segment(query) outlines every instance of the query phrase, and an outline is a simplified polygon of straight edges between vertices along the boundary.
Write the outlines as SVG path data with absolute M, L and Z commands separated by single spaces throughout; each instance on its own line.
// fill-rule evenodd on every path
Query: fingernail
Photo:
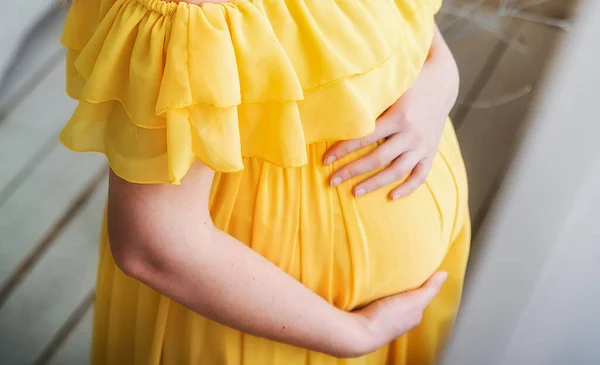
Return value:
M 335 187 L 339 185 L 340 183 L 341 185 L 342 179 L 343 178 L 337 177 L 333 179 L 332 179 L 330 183 L 331 187 Z
M 392 200 L 394 201 L 399 199 L 403 196 L 400 194 L 393 194 L 392 196 Z
M 324 165 L 329 165 L 335 161 L 335 157 L 334 156 L 331 156 L 327 157 L 324 161 Z
M 364 189 L 358 189 L 355 193 L 355 197 L 357 197 L 357 198 L 362 196 L 366 194 L 366 190 Z

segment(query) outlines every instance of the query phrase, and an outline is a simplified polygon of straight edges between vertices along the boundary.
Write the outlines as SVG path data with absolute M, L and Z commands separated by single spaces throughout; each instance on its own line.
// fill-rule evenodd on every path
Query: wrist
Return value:
M 373 328 L 372 323 L 368 318 L 360 314 L 344 312 L 344 323 L 347 324 L 342 332 L 343 340 L 343 353 L 337 357 L 353 358 L 363 356 L 377 350 L 386 341 L 382 341 L 380 333 L 377 329 Z

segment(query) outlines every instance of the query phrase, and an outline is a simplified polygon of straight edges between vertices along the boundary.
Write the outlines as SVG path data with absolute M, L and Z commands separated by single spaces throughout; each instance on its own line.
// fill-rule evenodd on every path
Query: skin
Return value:
M 210 218 L 208 203 L 214 172 L 200 162 L 195 162 L 180 186 L 131 184 L 111 173 L 109 182 L 108 227 L 111 248 L 116 265 L 126 274 L 205 317 L 243 332 L 338 357 L 358 357 L 372 352 L 416 327 L 420 322 L 423 311 L 438 293 L 447 275 L 443 272 L 435 273 L 421 288 L 381 299 L 351 313 L 340 311 L 245 245 L 216 228 Z M 436 35 L 429 60 L 415 86 L 379 119 L 375 132 L 364 140 L 342 142 L 334 146 L 325 157 L 335 156 L 339 158 L 356 147 L 387 137 L 388 141 L 370 155 L 337 171 L 333 177 L 350 177 L 349 170 L 358 175 L 397 159 L 404 162 L 393 162 L 377 176 L 358 185 L 370 191 L 397 180 L 400 171 L 412 166 L 412 174 L 422 176 L 437 144 L 443 127 L 442 117 L 452 97 L 432 94 L 443 94 L 438 77 L 448 78 L 444 67 L 449 61 L 436 60 L 446 54 L 438 50 L 441 36 Z M 399 141 L 413 139 L 415 135 L 428 136 L 426 147 Z M 445 101 L 437 112 L 421 110 L 440 100 Z M 400 191 L 406 193 L 414 186 L 406 181 Z M 375 164 L 372 154 L 380 160 Z M 198 3 L 224 1 L 195 1 Z M 409 107 L 416 102 L 420 107 Z M 434 101 L 424 102 L 420 99 L 430 99 Z

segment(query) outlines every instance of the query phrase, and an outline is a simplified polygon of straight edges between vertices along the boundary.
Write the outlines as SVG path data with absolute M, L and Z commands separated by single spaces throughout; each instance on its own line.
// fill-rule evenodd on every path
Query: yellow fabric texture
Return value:
M 210 210 L 216 226 L 249 246 L 332 304 L 349 311 L 381 297 L 417 287 L 441 266 L 451 274 L 441 293 L 427 309 L 422 326 L 372 354 L 356 359 L 339 359 L 250 336 L 205 319 L 121 273 L 112 259 L 105 225 L 102 236 L 95 309 L 92 365 L 280 364 L 347 365 L 388 364 L 433 365 L 451 327 L 459 304 L 470 241 L 466 173 L 452 124 L 448 121 L 428 181 L 411 196 L 396 202 L 389 202 L 385 188 L 356 200 L 349 191 L 357 179 L 331 189 L 326 180 L 334 170 L 374 149 L 377 145 L 366 147 L 327 167 L 321 163 L 324 152 L 335 141 L 363 136 L 374 130 L 376 118 L 411 86 L 428 54 L 434 28 L 433 16 L 442 3 L 438 0 L 235 0 L 226 3 L 195 5 L 169 3 L 158 0 L 75 0 L 71 7 L 61 42 L 67 47 L 67 92 L 80 103 L 60 136 L 64 146 L 77 151 L 97 151 L 106 155 L 114 172 L 129 182 L 179 184 L 194 160 L 200 160 L 217 172 L 211 193 Z

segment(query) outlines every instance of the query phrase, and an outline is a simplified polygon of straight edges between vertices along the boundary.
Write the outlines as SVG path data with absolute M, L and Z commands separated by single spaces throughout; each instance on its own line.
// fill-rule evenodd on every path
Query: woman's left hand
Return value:
M 459 79 L 455 61 L 440 33 L 436 28 L 436 34 L 434 38 L 429 56 L 416 80 L 400 99 L 378 118 L 374 132 L 362 138 L 337 142 L 324 154 L 324 164 L 328 165 L 349 153 L 384 139 L 386 140 L 367 155 L 342 167 L 333 173 L 330 179 L 330 186 L 336 186 L 354 177 L 385 167 L 383 170 L 353 187 L 353 193 L 357 198 L 406 177 L 405 181 L 390 192 L 390 198 L 394 200 L 409 195 L 425 182 L 436 154 L 447 117 L 457 98 Z

